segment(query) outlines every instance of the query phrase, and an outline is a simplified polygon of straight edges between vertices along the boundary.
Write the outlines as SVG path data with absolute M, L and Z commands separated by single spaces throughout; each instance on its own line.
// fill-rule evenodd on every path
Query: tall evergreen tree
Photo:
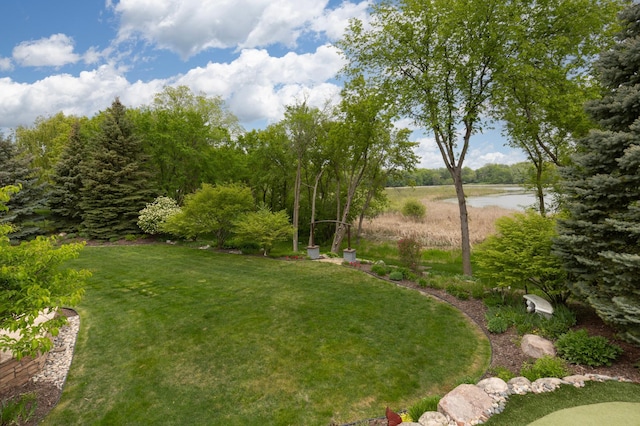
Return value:
M 36 171 L 30 167 L 30 157 L 20 150 L 11 140 L 0 135 L 0 187 L 11 185 L 18 186 L 22 189 L 7 202 L 8 211 L 0 212 L 0 224 L 11 223 L 14 230 L 7 236 L 13 241 L 27 240 L 44 233 L 44 219 L 43 212 L 46 203 L 45 196 L 45 185 L 38 182 Z
M 636 3 L 629 7 L 620 15 L 622 28 L 615 46 L 602 54 L 597 63 L 599 78 L 606 91 L 600 100 L 590 103 L 587 109 L 603 130 L 594 131 L 579 141 L 573 165 L 563 169 L 569 218 L 561 222 L 556 248 L 571 275 L 572 290 L 587 301 L 605 321 L 618 327 L 623 337 L 640 346 L 640 72 L 640 4 Z
M 80 206 L 83 212 L 83 228 L 89 237 L 104 240 L 121 238 L 129 234 L 141 233 L 137 223 L 139 211 L 156 197 L 151 187 L 150 175 L 146 168 L 146 160 L 140 140 L 135 136 L 134 127 L 131 120 L 127 116 L 125 106 L 116 98 L 111 107 L 106 110 L 99 131 L 89 142 L 89 154 L 82 166 L 82 199 Z
M 82 187 L 82 163 L 86 155 L 85 142 L 80 134 L 80 122 L 76 121 L 73 125 L 67 143 L 53 172 L 52 179 L 53 186 L 49 195 L 49 205 L 54 226 L 60 231 L 71 232 L 79 232 L 82 221 L 81 197 Z

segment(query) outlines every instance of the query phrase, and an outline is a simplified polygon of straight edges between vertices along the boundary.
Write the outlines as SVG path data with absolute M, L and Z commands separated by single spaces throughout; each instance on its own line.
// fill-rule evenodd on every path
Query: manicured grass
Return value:
M 43 423 L 51 425 L 70 424 L 327 425 L 383 415 L 387 405 L 395 409 L 406 408 L 427 395 L 444 393 L 466 377 L 479 377 L 488 366 L 489 350 L 488 340 L 455 309 L 412 291 L 376 279 L 351 268 L 309 261 L 286 261 L 227 254 L 168 245 L 87 247 L 73 266 L 91 269 L 94 273 L 80 308 L 81 326 L 72 367 L 60 403 Z
M 503 413 L 492 417 L 484 424 L 490 426 L 524 426 L 557 410 L 584 405 L 618 401 L 623 402 L 640 402 L 640 385 L 636 383 L 623 383 L 611 381 L 602 383 L 586 382 L 584 388 L 577 388 L 568 385 L 562 386 L 554 392 L 539 394 L 515 395 L 510 396 L 505 409 Z

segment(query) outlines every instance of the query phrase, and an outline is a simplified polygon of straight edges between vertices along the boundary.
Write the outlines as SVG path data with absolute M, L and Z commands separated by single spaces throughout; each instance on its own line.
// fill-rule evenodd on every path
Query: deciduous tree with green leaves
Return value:
M 521 12 L 513 15 L 512 30 L 514 39 L 505 53 L 505 71 L 496 75 L 497 86 L 493 102 L 498 117 L 506 122 L 505 131 L 510 145 L 524 151 L 535 170 L 528 183 L 535 189 L 540 213 L 546 214 L 545 193 L 555 182 L 552 165 L 559 166 L 567 164 L 575 139 L 584 136 L 593 125 L 583 108 L 585 101 L 598 97 L 598 90 L 591 77 L 591 62 L 594 55 L 610 42 L 608 31 L 615 22 L 615 16 L 625 1 L 617 0 L 592 1 L 588 0 L 543 0 L 534 2 L 514 2 Z
M 289 149 L 295 162 L 294 199 L 292 221 L 293 230 L 293 251 L 298 252 L 299 246 L 300 207 L 303 178 L 303 171 L 308 162 L 308 158 L 311 152 L 318 149 L 319 145 L 319 136 L 321 132 L 322 122 L 326 119 L 318 108 L 310 107 L 306 101 L 287 106 L 285 112 L 285 117 L 282 123 L 289 140 Z
M 250 189 L 244 185 L 238 184 L 216 185 L 202 184 L 201 188 L 185 197 L 181 212 L 168 217 L 161 229 L 165 232 L 181 237 L 192 238 L 197 238 L 204 235 L 211 235 L 215 237 L 219 248 L 223 247 L 226 240 L 232 235 L 236 219 L 242 214 L 255 209 L 255 203 Z
M 236 237 L 239 241 L 251 243 L 258 243 L 262 249 L 265 257 L 267 256 L 272 248 L 274 243 L 278 241 L 285 241 L 291 236 L 292 226 L 286 211 L 273 212 L 267 207 L 263 205 L 256 212 L 249 212 L 242 215 L 234 222 L 234 232 Z
M 54 237 L 38 237 L 31 241 L 23 242 L 19 245 L 11 245 L 7 236 L 11 228 L 9 224 L 0 224 L 0 329 L 17 333 L 17 337 L 6 334 L 0 334 L 0 349 L 10 351 L 18 360 L 24 356 L 34 356 L 50 349 L 53 343 L 47 334 L 55 335 L 67 319 L 63 316 L 55 316 L 40 322 L 35 321 L 43 313 L 55 313 L 61 306 L 70 306 L 78 303 L 83 293 L 84 283 L 89 275 L 88 271 L 64 268 L 64 262 L 78 255 L 83 245 L 82 243 L 58 245 Z M 6 211 L 10 194 L 18 192 L 19 188 L 14 186 L 0 188 L 0 211 Z
M 38 171 L 38 177 L 40 181 L 47 182 L 50 178 L 54 170 L 54 167 L 63 151 L 65 147 L 72 129 L 73 123 L 80 119 L 72 116 L 66 116 L 63 112 L 59 112 L 49 117 L 38 117 L 32 127 L 18 126 L 15 131 L 15 137 L 17 145 L 23 150 L 31 155 L 31 167 Z
M 567 275 L 562 266 L 562 261 L 552 251 L 553 240 L 557 235 L 555 218 L 541 215 L 529 209 L 526 213 L 517 213 L 512 216 L 504 216 L 496 221 L 497 233 L 488 237 L 477 249 L 475 253 L 475 259 L 478 266 L 477 276 L 486 279 L 489 283 L 500 287 L 523 288 L 532 285 L 539 289 L 554 303 L 564 303 L 570 294 L 567 284 Z
M 203 182 L 215 183 L 240 180 L 246 172 L 242 168 L 242 156 L 235 145 L 236 140 L 242 132 L 238 119 L 227 110 L 223 100 L 219 97 L 208 97 L 202 94 L 194 94 L 186 85 L 176 87 L 165 87 L 162 92 L 158 93 L 151 104 L 131 111 L 129 115 L 135 124 L 137 133 L 141 139 L 155 174 L 157 185 L 162 194 L 182 202 L 184 196 L 198 189 Z
M 484 114 L 488 112 L 494 73 L 498 72 L 509 40 L 508 35 L 509 10 L 505 1 L 469 0 L 456 1 L 444 0 L 401 0 L 376 3 L 373 7 L 371 23 L 368 28 L 359 20 L 352 21 L 344 38 L 339 44 L 349 62 L 345 70 L 347 75 L 366 75 L 374 87 L 394 102 L 400 113 L 431 132 L 440 151 L 445 165 L 453 179 L 456 190 L 460 214 L 463 267 L 463 274 L 471 275 L 471 251 L 468 223 L 468 216 L 462 178 L 463 164 L 469 150 L 472 135 L 481 131 Z
M 562 170 L 565 203 L 570 217 L 560 222 L 559 236 L 555 247 L 568 271 L 573 292 L 587 301 L 604 321 L 619 328 L 622 337 L 640 346 L 640 236 L 640 101 L 640 4 L 635 2 L 620 14 L 621 30 L 613 47 L 603 52 L 595 65 L 603 89 L 602 99 L 588 103 L 588 111 L 601 127 L 578 141 L 576 154 L 571 165 Z
M 393 110 L 389 108 L 386 95 L 367 85 L 364 77 L 358 76 L 346 83 L 343 91 L 335 125 L 331 127 L 329 142 L 331 155 L 329 162 L 336 180 L 337 194 L 336 220 L 337 224 L 331 248 L 335 254 L 339 251 L 347 229 L 347 224 L 352 222 L 356 211 L 356 204 L 359 200 L 362 207 L 375 194 L 377 189 L 386 181 L 382 176 L 392 174 L 400 169 L 411 170 L 417 162 L 417 158 L 413 150 L 417 144 L 409 140 L 410 133 L 405 129 L 395 129 L 392 120 Z

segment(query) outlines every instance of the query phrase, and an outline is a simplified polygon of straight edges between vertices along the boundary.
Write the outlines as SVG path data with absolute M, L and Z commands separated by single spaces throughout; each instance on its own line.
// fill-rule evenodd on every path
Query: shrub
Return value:
M 371 270 L 372 272 L 379 276 L 384 276 L 388 274 L 389 273 L 389 269 L 386 265 L 382 264 L 376 264 L 372 265 Z
M 522 288 L 524 283 L 532 283 L 554 303 L 564 303 L 569 295 L 566 272 L 563 268 L 561 260 L 551 251 L 553 240 L 557 234 L 556 229 L 556 219 L 552 217 L 544 217 L 533 211 L 526 212 L 500 218 L 496 222 L 497 234 L 489 237 L 479 246 L 475 253 L 476 262 L 478 266 L 477 276 L 492 282 L 497 282 L 503 287 Z
M 85 243 L 59 244 L 55 236 L 47 238 L 40 236 L 19 245 L 12 245 L 7 235 L 12 229 L 11 225 L 0 223 L 0 310 L 0 328 L 18 332 L 16 337 L 6 334 L 0 335 L 0 350 L 9 350 L 18 361 L 24 356 L 35 356 L 50 349 L 53 341 L 46 334 L 57 335 L 59 328 L 67 322 L 65 316 L 58 316 L 36 324 L 36 320 L 43 311 L 56 312 L 60 306 L 69 306 L 78 303 L 83 295 L 85 282 L 90 275 L 89 271 L 79 270 L 64 267 L 66 262 L 78 256 Z M 18 187 L 0 187 L 0 213 L 7 210 L 4 203 L 8 201 L 11 194 L 18 191 Z
M 562 378 L 569 374 L 569 370 L 568 370 L 564 360 L 556 357 L 545 356 L 538 359 L 532 364 L 528 363 L 524 363 L 519 375 L 521 375 L 533 382 L 538 379 L 548 377 Z
M 4 400 L 0 403 L 0 425 L 12 425 L 27 424 L 33 417 L 37 408 L 37 397 L 35 393 L 28 393 L 12 399 Z
M 622 349 L 618 346 L 610 343 L 605 337 L 599 336 L 589 336 L 586 330 L 582 329 L 577 331 L 571 331 L 564 334 L 556 341 L 556 348 L 559 356 L 571 363 L 585 365 L 595 367 L 605 365 L 609 366 L 622 352 Z
M 428 281 L 424 278 L 419 278 L 417 281 L 417 285 L 422 288 L 424 288 L 428 287 Z
M 489 332 L 495 334 L 499 334 L 503 333 L 508 329 L 511 324 L 507 318 L 500 316 L 492 316 L 487 319 L 487 328 Z
M 461 285 L 453 284 L 446 286 L 445 291 L 449 294 L 461 300 L 468 300 L 470 296 L 470 290 Z
M 402 281 L 404 277 L 402 272 L 395 270 L 397 271 L 392 271 L 389 275 L 389 279 L 395 281 Z
M 232 235 L 234 222 L 241 214 L 251 211 L 256 207 L 250 188 L 239 184 L 218 185 L 214 186 L 204 183 L 197 191 L 185 197 L 184 204 L 181 212 L 168 217 L 161 230 L 172 235 L 189 239 L 196 239 L 201 236 L 209 234 L 214 236 L 218 247 L 223 247 L 226 240 Z
M 244 243 L 258 243 L 263 250 L 264 256 L 268 255 L 275 242 L 287 240 L 293 232 L 293 228 L 289 221 L 286 211 L 272 212 L 267 206 L 262 206 L 255 212 L 249 212 L 241 215 L 233 223 L 234 229 L 238 240 Z
M 398 241 L 398 250 L 400 262 L 412 270 L 417 270 L 421 260 L 421 251 L 422 245 L 413 237 L 408 237 L 402 239 Z
M 157 234 L 162 232 L 161 229 L 167 218 L 174 214 L 179 213 L 181 210 L 176 201 L 168 197 L 160 196 L 155 199 L 152 203 L 148 203 L 145 208 L 140 211 L 137 223 L 141 230 L 148 234 Z
M 556 339 L 567 331 L 576 324 L 576 314 L 570 309 L 562 304 L 554 308 L 553 316 L 549 319 L 541 318 L 539 327 L 542 335 L 552 339 Z
M 415 221 L 419 221 L 425 218 L 426 213 L 426 209 L 425 205 L 416 199 L 408 199 L 404 204 L 401 211 L 403 215 Z
M 505 367 L 497 366 L 491 372 L 492 375 L 501 379 L 506 382 L 507 382 L 516 376 L 512 371 Z
M 411 418 L 413 422 L 418 422 L 423 413 L 430 411 L 437 411 L 438 404 L 441 398 L 440 396 L 434 395 L 422 399 L 413 405 L 408 409 L 408 413 Z

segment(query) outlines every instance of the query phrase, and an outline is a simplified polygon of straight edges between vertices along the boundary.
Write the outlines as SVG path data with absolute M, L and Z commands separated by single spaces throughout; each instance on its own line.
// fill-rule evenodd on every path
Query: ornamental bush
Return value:
M 533 364 L 525 363 L 520 371 L 520 375 L 527 378 L 532 382 L 538 379 L 550 377 L 559 378 L 565 377 L 570 373 L 564 361 L 560 358 L 547 356 L 544 356 L 536 360 Z
M 556 348 L 559 356 L 571 363 L 596 367 L 604 365 L 609 366 L 622 353 L 622 349 L 618 346 L 610 343 L 605 337 L 599 336 L 589 336 L 586 330 L 582 329 L 577 331 L 571 331 L 564 334 L 556 341 Z
M 556 219 L 552 217 L 544 217 L 531 210 L 524 213 L 520 213 L 500 218 L 496 221 L 497 234 L 488 237 L 476 250 L 477 276 L 489 282 L 494 282 L 503 288 L 523 288 L 528 285 L 534 285 L 541 291 L 555 304 L 562 304 L 568 299 L 567 275 L 560 260 L 551 250 L 553 240 L 556 236 Z
M 407 237 L 398 241 L 398 250 L 400 262 L 415 272 L 417 270 L 420 264 L 422 254 L 421 251 L 422 246 L 416 238 L 412 237 Z
M 239 216 L 238 220 L 234 221 L 234 231 L 238 240 L 243 243 L 256 243 L 262 248 L 264 256 L 268 255 L 275 242 L 287 240 L 293 234 L 293 229 L 286 211 L 273 212 L 266 206 L 262 206 L 255 212 L 249 212 Z
M 174 199 L 164 196 L 159 196 L 152 203 L 148 203 L 145 208 L 140 211 L 138 221 L 137 223 L 141 230 L 148 234 L 158 234 L 162 232 L 162 227 L 167 219 L 169 217 L 182 211 Z
M 387 275 L 390 271 L 390 270 L 386 265 L 382 264 L 373 264 L 371 268 L 371 272 L 372 272 L 379 276 L 383 276 Z
M 16 359 L 48 351 L 53 343 L 47 335 L 57 335 L 59 328 L 67 322 L 65 316 L 58 316 L 36 324 L 37 319 L 41 313 L 54 313 L 62 306 L 71 306 L 79 302 L 84 291 L 84 284 L 90 273 L 84 270 L 76 270 L 64 267 L 67 260 L 77 257 L 84 243 L 65 244 L 59 245 L 54 237 L 47 238 L 40 236 L 33 240 L 16 245 L 10 244 L 7 234 L 12 228 L 8 225 L 0 223 L 0 329 L 19 333 L 16 338 L 4 333 L 0 338 L 0 350 L 9 350 Z M 5 204 L 11 193 L 17 192 L 18 188 L 14 187 L 0 188 L 0 211 L 7 211 Z

